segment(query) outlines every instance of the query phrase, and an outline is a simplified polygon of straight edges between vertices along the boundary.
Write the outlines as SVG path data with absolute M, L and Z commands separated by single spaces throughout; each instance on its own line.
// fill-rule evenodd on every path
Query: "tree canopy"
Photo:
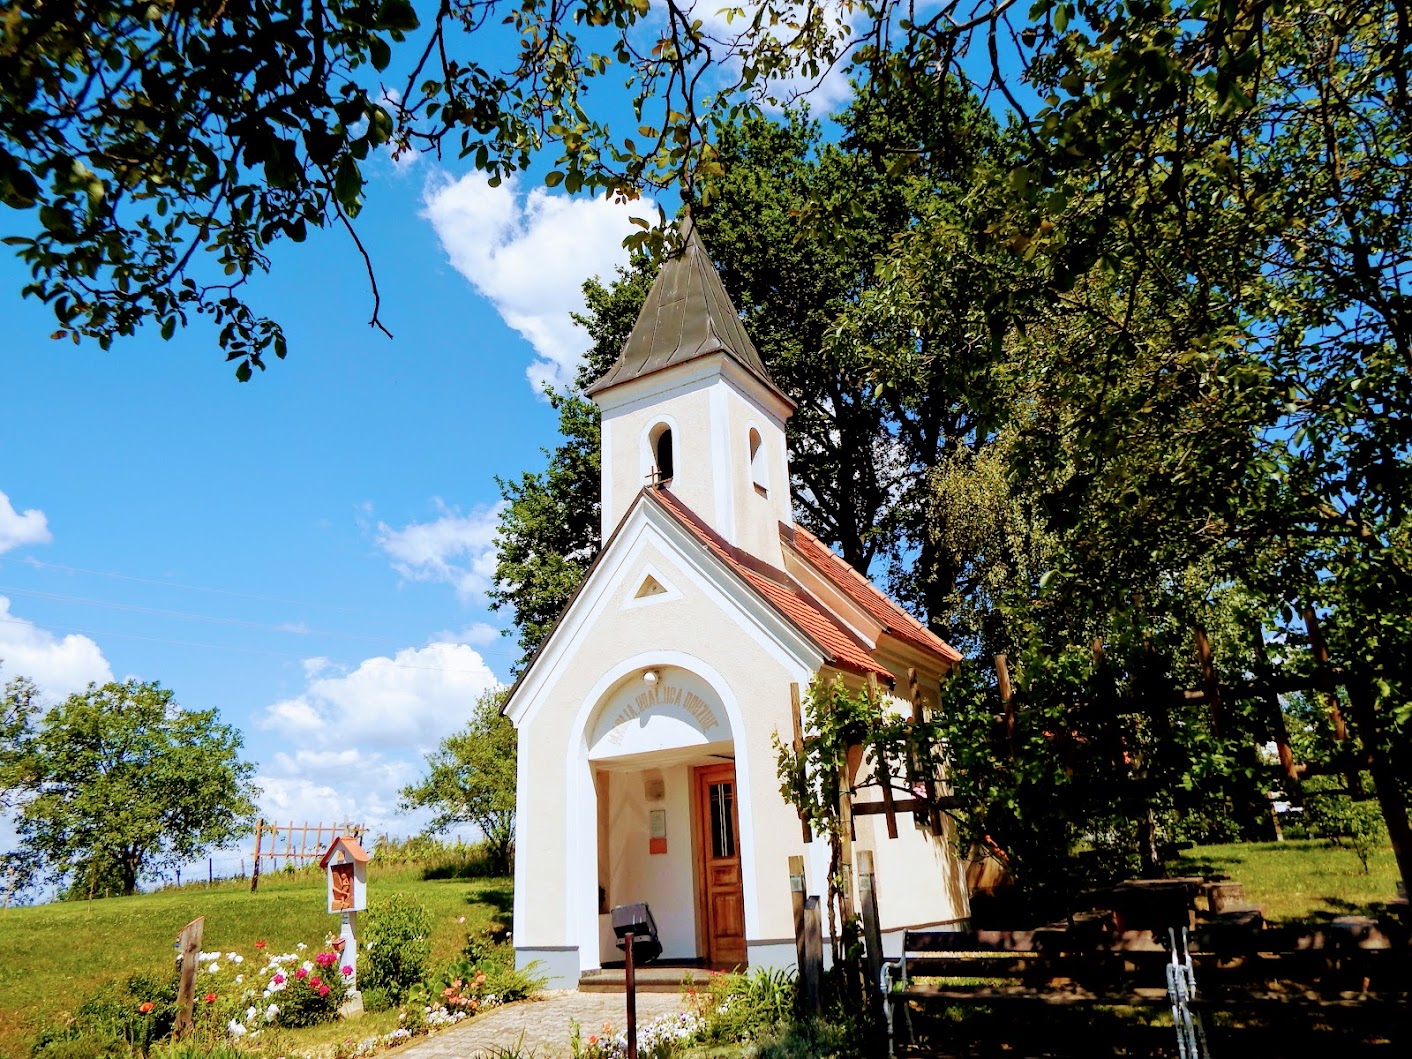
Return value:
M 509 874 L 512 868 L 515 836 L 516 772 L 517 739 L 514 727 L 500 712 L 506 693 L 504 688 L 484 692 L 474 704 L 470 721 L 464 730 L 447 737 L 427 758 L 428 771 L 419 781 L 402 789 L 402 810 L 433 809 L 432 830 L 442 830 L 460 821 L 472 824 L 482 831 L 493 874 Z
M 140 881 L 249 832 L 255 814 L 252 766 L 239 757 L 243 739 L 234 728 L 220 723 L 215 710 L 194 711 L 180 708 L 171 692 L 154 683 L 131 681 L 92 686 L 43 712 L 28 681 L 14 680 L 5 687 L 5 728 L 0 731 L 0 782 L 15 811 L 19 847 L 5 858 L 23 883 L 45 878 L 61 883 L 78 877 L 96 885 L 113 884 L 121 895 L 134 893 Z

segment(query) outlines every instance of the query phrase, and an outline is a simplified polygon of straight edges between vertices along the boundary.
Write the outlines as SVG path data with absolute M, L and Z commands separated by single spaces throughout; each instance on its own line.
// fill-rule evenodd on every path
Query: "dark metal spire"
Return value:
M 695 229 L 689 213 L 680 221 L 681 247 L 664 262 L 625 345 L 611 368 L 585 391 L 591 396 L 614 386 L 712 353 L 724 353 L 777 393 L 779 389 L 772 381 Z

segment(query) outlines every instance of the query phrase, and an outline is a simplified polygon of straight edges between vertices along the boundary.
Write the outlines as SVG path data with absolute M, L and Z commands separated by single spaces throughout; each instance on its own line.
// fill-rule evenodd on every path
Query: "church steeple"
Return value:
M 779 524 L 792 522 L 784 425 L 795 405 L 772 381 L 688 215 L 680 224 L 680 245 L 663 263 L 629 337 L 613 366 L 586 390 L 602 411 L 602 534 L 606 540 L 644 486 L 665 487 L 727 541 L 777 566 L 781 563 Z
M 608 371 L 585 390 L 593 397 L 614 386 L 714 353 L 726 354 L 785 400 L 772 380 L 699 237 L 689 213 L 680 222 L 681 245 L 663 264 L 623 349 Z

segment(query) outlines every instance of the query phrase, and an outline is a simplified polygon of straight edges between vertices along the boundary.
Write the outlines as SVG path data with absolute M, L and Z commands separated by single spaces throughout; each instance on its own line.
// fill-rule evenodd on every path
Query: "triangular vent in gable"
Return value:
M 652 575 L 648 574 L 641 584 L 634 596 L 635 599 L 642 599 L 667 593 L 667 589 Z
M 637 587 L 628 594 L 623 603 L 624 608 L 639 607 L 681 599 L 683 594 L 668 581 L 652 566 L 648 565 L 638 573 Z

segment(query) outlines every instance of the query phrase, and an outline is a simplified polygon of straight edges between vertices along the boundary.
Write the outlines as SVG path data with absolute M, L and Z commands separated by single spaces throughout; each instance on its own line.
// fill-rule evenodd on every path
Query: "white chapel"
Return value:
M 680 249 L 665 262 L 617 362 L 587 390 L 602 412 L 602 549 L 554 629 L 511 691 L 504 710 L 519 732 L 513 940 L 520 966 L 537 960 L 555 988 L 575 987 L 582 976 L 620 958 L 608 914 L 613 906 L 646 901 L 656 921 L 664 960 L 699 961 L 710 967 L 794 967 L 795 948 L 788 861 L 804 856 L 809 893 L 825 891 L 828 842 L 805 842 L 798 814 L 781 796 L 773 737 L 790 742 L 800 694 L 817 678 L 894 689 L 898 709 L 930 708 L 958 654 L 793 521 L 784 427 L 794 404 L 774 385 L 688 218 Z M 853 849 L 872 851 L 882 930 L 897 945 L 903 929 L 954 923 L 969 915 L 962 869 L 946 837 L 903 814 L 891 838 L 880 814 L 857 817 Z

